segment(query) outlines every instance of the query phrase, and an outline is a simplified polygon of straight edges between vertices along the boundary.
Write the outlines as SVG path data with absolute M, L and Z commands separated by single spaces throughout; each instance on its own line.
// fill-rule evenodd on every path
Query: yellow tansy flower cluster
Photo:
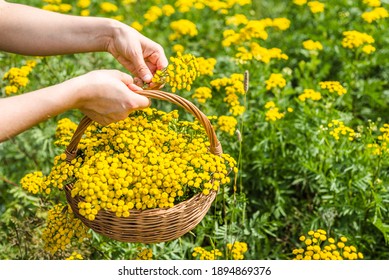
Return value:
M 102 12 L 107 13 L 113 13 L 118 11 L 118 6 L 115 4 L 111 2 L 103 2 L 99 5 Z
M 243 242 L 236 241 L 233 243 L 228 243 L 226 246 L 227 251 L 226 252 L 226 258 L 229 259 L 238 260 L 242 260 L 244 259 L 244 255 L 248 250 L 248 248 L 247 243 Z M 213 249 L 209 251 L 207 249 L 200 247 L 195 247 L 193 251 L 192 256 L 200 260 L 215 260 L 223 258 L 223 253 L 218 249 Z
M 235 14 L 234 16 L 228 17 L 227 16 L 226 23 L 227 25 L 231 25 L 238 26 L 243 24 L 247 24 L 249 20 L 247 18 L 244 14 Z
M 24 176 L 20 181 L 22 188 L 33 194 L 42 193 L 50 194 L 51 193 L 51 189 L 47 186 L 45 177 L 41 171 L 34 171 L 36 172 L 29 173 Z
M 217 125 L 217 129 L 221 131 L 226 132 L 230 135 L 232 135 L 235 133 L 236 129 L 238 123 L 235 117 L 231 116 L 221 116 L 218 118 Z
M 376 48 L 374 46 L 370 45 L 366 45 L 362 47 L 362 51 L 367 54 L 370 54 L 376 51 Z
M 320 89 L 327 90 L 331 93 L 333 93 L 335 92 L 340 96 L 341 96 L 347 93 L 347 90 L 337 81 L 321 81 L 323 82 L 319 82 Z
M 319 13 L 324 12 L 325 4 L 318 1 L 309 1 L 307 5 L 308 5 L 312 13 Z
M 280 113 L 278 108 L 273 101 L 270 101 L 265 104 L 265 109 L 268 109 L 265 114 L 265 120 L 274 122 L 275 121 L 284 118 L 285 114 L 286 113 Z
M 169 40 L 172 41 L 179 39 L 185 36 L 193 37 L 197 35 L 198 31 L 195 23 L 194 23 L 189 20 L 185 19 L 180 19 L 182 20 L 172 21 L 170 24 L 170 26 L 173 31 L 173 33 L 169 35 Z
M 4 75 L 2 79 L 8 82 L 8 85 L 5 86 L 5 94 L 8 95 L 17 94 L 19 90 L 20 89 L 24 87 L 29 83 L 29 79 L 28 77 L 31 72 L 36 65 L 38 63 L 34 60 L 28 60 L 25 64 L 19 68 L 18 67 L 14 67 L 10 68 Z
M 209 251 L 201 247 L 195 247 L 193 251 L 192 256 L 200 260 L 215 260 L 223 256 L 222 252 L 218 249 L 213 249 Z
M 71 209 L 68 205 L 56 204 L 52 209 L 48 211 L 48 215 L 45 228 L 42 234 L 42 238 L 45 243 L 44 249 L 54 255 L 58 250 L 64 251 L 71 243 L 74 238 L 79 242 L 82 242 L 85 238 L 89 238 L 88 229 L 81 221 L 75 217 Z
M 211 1 L 207 0 L 177 0 L 174 5 L 178 8 L 179 12 L 184 13 L 188 12 L 192 8 L 198 9 L 199 10 L 203 9 L 207 7 L 214 11 L 218 11 L 223 14 L 226 14 L 230 8 L 231 8 L 235 5 L 243 6 L 246 5 L 251 4 L 252 0 L 215 0 Z
M 167 113 L 148 108 L 144 110 L 137 111 L 124 120 L 104 127 L 97 124 L 89 126 L 84 136 L 91 141 L 79 146 L 80 156 L 74 159 L 70 164 L 65 161 L 67 155 L 63 154 L 55 158 L 55 164 L 47 180 L 51 185 L 61 188 L 69 181 L 73 181 L 72 197 L 79 196 L 84 199 L 78 204 L 80 214 L 90 220 L 94 220 L 99 211 L 103 209 L 114 213 L 118 217 L 129 217 L 131 209 L 169 208 L 180 202 L 185 200 L 197 193 L 209 194 L 212 190 L 217 191 L 220 186 L 230 182 L 229 173 L 236 165 L 235 159 L 226 154 L 219 156 L 209 153 L 209 143 L 204 129 L 198 122 L 178 121 L 178 111 Z
M 204 75 L 213 76 L 213 72 L 217 61 L 215 58 L 209 58 L 207 59 L 203 57 L 197 57 L 198 70 L 200 74 L 200 75 Z
M 199 103 L 205 103 L 208 99 L 212 98 L 212 91 L 210 88 L 206 87 L 200 87 L 196 89 L 194 95 L 193 93 L 192 98 L 196 99 Z
M 146 20 L 145 25 L 146 23 L 146 25 L 156 21 L 162 16 L 164 16 L 168 17 L 175 13 L 175 11 L 174 6 L 166 4 L 168 5 L 164 5 L 161 7 L 155 6 L 151 6 L 144 15 L 144 17 Z
M 361 46 L 366 45 L 370 45 L 375 42 L 374 38 L 368 34 L 353 30 L 349 31 L 344 31 L 343 34 L 344 37 L 342 41 L 342 46 L 345 48 L 352 49 L 356 49 Z
M 283 88 L 286 86 L 286 81 L 281 73 L 272 73 L 269 78 L 269 79 L 265 81 L 266 86 L 266 90 L 270 90 L 274 88 L 278 88 L 282 89 Z
M 137 256 L 136 256 L 135 260 L 152 260 L 153 258 L 153 253 L 151 249 L 149 248 L 143 248 L 139 247 L 138 250 Z
M 306 99 L 310 99 L 316 101 L 317 101 L 321 99 L 321 93 L 316 91 L 312 89 L 305 89 L 302 94 L 301 93 L 298 97 L 299 100 L 304 102 Z
M 303 48 L 310 51 L 314 51 L 323 50 L 323 46 L 322 45 L 319 41 L 307 40 L 302 43 L 303 44 Z
M 381 155 L 384 153 L 385 153 L 389 152 L 389 144 L 388 146 L 389 140 L 389 124 L 384 124 L 379 130 L 382 134 L 377 137 L 377 143 L 369 143 L 367 146 L 368 148 L 372 150 L 373 155 Z
M 224 90 L 226 95 L 226 97 L 222 100 L 227 103 L 229 107 L 229 111 L 231 112 L 233 116 L 238 116 L 244 113 L 245 107 L 240 104 L 239 100 L 239 96 L 245 94 L 244 85 L 243 81 L 244 81 L 244 74 L 233 73 L 230 77 L 225 77 L 213 80 L 210 83 L 212 87 L 216 88 L 217 91 Z
M 168 83 L 172 88 L 173 94 L 177 90 L 185 89 L 189 91 L 192 85 L 196 78 L 200 76 L 198 60 L 191 54 L 181 54 L 179 51 L 175 57 L 170 57 L 170 61 L 169 66 L 162 70 L 157 70 L 152 80 L 153 83 L 159 84 L 163 84 Z
M 72 4 L 62 3 L 62 0 L 44 0 L 43 2 L 47 3 L 42 8 L 42 9 L 50 11 L 57 12 L 67 13 L 71 11 L 72 9 Z
M 289 29 L 291 23 L 289 19 L 285 18 L 274 18 L 272 21 L 272 27 L 277 28 L 279 30 L 283 31 Z
M 348 241 L 347 237 L 341 236 L 338 241 L 331 237 L 327 237 L 326 231 L 322 229 L 315 230 L 317 231 L 310 230 L 307 235 L 303 235 L 298 238 L 303 243 L 303 248 L 297 248 L 292 251 L 294 256 L 293 260 L 352 260 L 363 259 L 364 257 L 362 253 L 357 251 L 356 247 L 352 245 L 345 245 Z
M 223 14 L 227 14 L 229 9 L 233 7 L 236 3 L 237 4 L 240 6 L 251 4 L 251 0 L 225 0 L 223 1 L 205 1 L 206 5 L 211 9 L 214 11 L 219 11 Z
M 175 5 L 180 13 L 185 13 L 189 11 L 190 11 L 191 8 L 199 9 L 204 9 L 205 7 L 204 1 L 202 0 L 176 0 L 174 5 Z
M 300 6 L 305 5 L 307 2 L 307 0 L 293 0 L 293 3 Z
M 250 20 L 241 28 L 237 31 L 232 29 L 228 29 L 223 32 L 223 37 L 222 46 L 228 47 L 234 45 L 239 47 L 242 43 L 247 42 L 252 42 L 253 39 L 261 39 L 265 40 L 268 38 L 268 34 L 265 29 L 269 27 L 274 27 L 280 30 L 285 30 L 289 28 L 290 24 L 290 20 L 283 18 L 277 18 L 273 19 L 269 18 L 259 20 Z
M 228 254 L 229 255 L 235 260 L 242 260 L 244 259 L 244 255 L 248 250 L 248 248 L 247 243 L 243 242 L 236 241 L 236 242 L 227 244 Z
M 381 6 L 381 1 L 379 0 L 363 0 L 363 3 L 371 7 L 377 7 Z
M 378 7 L 368 12 L 364 12 L 361 16 L 365 22 L 371 23 L 374 21 L 379 21 L 377 20 L 383 19 L 389 17 L 389 14 L 387 10 L 383 7 Z
M 348 137 L 346 138 L 350 141 L 352 141 L 355 139 L 356 135 L 355 131 L 352 128 L 345 126 L 343 122 L 338 120 L 332 120 L 328 125 L 328 126 L 330 130 L 329 134 L 335 138 L 337 140 L 339 140 L 341 136 L 342 137 Z
M 77 3 L 77 7 L 82 8 L 80 9 L 85 9 L 89 8 L 91 4 L 91 0 L 78 0 Z
M 66 260 L 83 260 L 83 258 L 81 254 L 75 251 L 74 250 L 70 256 L 65 259 Z
M 139 21 L 135 21 L 131 23 L 131 27 L 137 30 L 137 31 L 141 31 L 143 30 L 143 26 Z
M 156 6 L 151 6 L 146 12 L 144 15 L 145 21 L 146 19 L 146 24 L 149 24 L 155 22 L 160 17 L 163 15 L 162 9 L 160 7 Z
M 71 138 L 73 134 L 77 128 L 77 124 L 76 124 L 68 118 L 64 118 L 58 121 L 56 130 L 55 135 L 56 141 L 53 143 L 58 146 L 67 146 L 70 142 Z
M 238 60 L 239 63 L 245 63 L 246 61 L 255 60 L 263 62 L 267 64 L 273 59 L 280 59 L 287 60 L 288 56 L 282 52 L 282 50 L 278 48 L 273 48 L 269 49 L 262 47 L 257 43 L 255 42 L 251 42 L 248 50 L 246 47 L 240 47 L 236 50 L 238 51 L 236 55 L 235 55 Z
M 172 50 L 176 53 L 180 53 L 178 52 L 183 53 L 184 53 L 185 49 L 185 47 L 183 45 L 179 44 L 175 44 L 172 46 Z

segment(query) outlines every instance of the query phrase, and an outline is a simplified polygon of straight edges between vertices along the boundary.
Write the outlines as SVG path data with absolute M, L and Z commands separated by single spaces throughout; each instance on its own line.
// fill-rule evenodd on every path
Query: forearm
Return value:
M 110 40 L 112 39 L 113 31 L 119 23 L 111 19 L 94 17 L 80 17 L 51 12 L 25 5 L 9 3 L 0 0 L 0 50 L 27 55 L 56 55 L 74 53 L 102 51 L 106 51 Z
M 1 112 L 0 125 L 0 143 L 51 117 L 55 116 L 77 106 L 77 86 L 72 79 L 61 84 L 49 87 L 21 95 L 0 99 L 0 108 Z

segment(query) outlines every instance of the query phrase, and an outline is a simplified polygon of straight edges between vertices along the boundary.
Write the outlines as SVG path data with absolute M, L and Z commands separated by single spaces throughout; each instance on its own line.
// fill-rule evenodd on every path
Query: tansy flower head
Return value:
M 303 47 L 307 50 L 314 51 L 318 50 L 322 50 L 323 48 L 322 44 L 320 42 L 311 40 L 307 40 L 303 42 Z
M 101 4 L 100 2 L 100 7 L 103 12 L 108 13 L 116 12 L 118 9 L 118 7 L 114 4 L 110 2 L 102 2 Z
M 9 83 L 10 84 L 5 87 L 5 93 L 8 95 L 14 94 L 18 93 L 19 89 L 26 87 L 29 82 L 29 78 L 28 77 L 37 63 L 35 60 L 28 60 L 24 65 L 18 68 L 19 67 L 13 67 L 11 68 L 4 74 L 3 79 Z
M 82 242 L 85 238 L 89 238 L 91 236 L 87 233 L 88 229 L 79 219 L 77 219 L 74 215 L 71 209 L 68 205 L 56 204 L 48 213 L 45 230 L 43 230 L 42 237 L 45 243 L 44 249 L 52 254 L 55 254 L 59 250 L 65 251 L 64 250 L 71 246 L 71 241 L 74 239 L 80 242 Z
M 50 194 L 51 190 L 47 185 L 45 181 L 45 177 L 42 172 L 38 171 L 36 171 L 26 175 L 21 179 L 20 183 L 23 189 L 24 189 L 33 194 L 42 193 Z
M 225 91 L 225 96 L 223 100 L 229 106 L 229 110 L 233 116 L 237 116 L 243 114 L 245 110 L 245 107 L 241 105 L 239 100 L 239 96 L 245 94 L 244 83 L 244 74 L 233 73 L 230 77 L 225 77 L 217 79 L 211 81 L 211 86 L 215 88 L 216 91 Z
M 232 135 L 235 133 L 237 124 L 238 124 L 236 118 L 231 116 L 220 116 L 218 119 L 217 125 L 217 129 L 218 129 L 221 131 L 226 132 L 230 135 Z
M 77 3 L 77 7 L 84 9 L 87 9 L 91 4 L 91 0 L 78 0 Z
M 223 255 L 219 249 L 213 249 L 209 251 L 204 248 L 200 247 L 195 247 L 193 251 L 192 256 L 200 260 L 215 260 L 223 256 Z
M 344 31 L 343 34 L 344 37 L 342 41 L 342 46 L 345 48 L 351 49 L 355 49 L 366 44 L 371 44 L 375 41 L 373 37 L 365 33 L 353 30 L 349 31 Z
M 170 26 L 173 31 L 173 33 L 169 36 L 169 40 L 173 41 L 179 39 L 184 36 L 193 37 L 197 35 L 198 31 L 195 23 L 185 19 L 181 19 L 181 20 L 171 22 Z
M 75 251 L 70 255 L 70 256 L 65 259 L 66 260 L 83 260 L 83 258 L 81 254 Z
M 153 258 L 153 254 L 152 249 L 148 248 L 146 248 L 138 247 L 137 250 L 138 250 L 136 258 L 136 260 L 152 260 Z
M 305 5 L 307 2 L 307 0 L 293 0 L 293 3 L 300 6 Z
M 151 6 L 144 15 L 145 21 L 146 19 L 146 24 L 149 24 L 156 21 L 157 19 L 163 15 L 163 12 L 161 8 L 157 6 Z
M 298 97 L 299 100 L 304 102 L 306 99 L 310 99 L 316 101 L 317 101 L 321 99 L 321 93 L 316 91 L 312 89 L 305 89 L 302 94 L 301 93 Z
M 363 20 L 369 23 L 372 23 L 373 21 L 377 21 L 381 19 L 383 19 L 389 17 L 389 14 L 387 10 L 383 7 L 378 7 L 368 12 L 364 12 L 362 15 Z
M 231 255 L 234 260 L 242 260 L 244 259 L 244 255 L 248 250 L 248 248 L 247 243 L 243 242 L 236 241 L 233 243 L 229 243 L 227 244 L 228 254 Z
M 367 146 L 370 151 L 371 151 L 373 155 L 381 155 L 384 153 L 388 153 L 389 151 L 389 124 L 385 123 L 382 127 L 378 128 L 381 134 L 377 136 L 373 143 L 369 143 Z
M 363 0 L 363 3 L 371 7 L 377 7 L 381 6 L 381 1 L 379 0 Z
M 191 54 L 181 54 L 179 51 L 175 57 L 170 57 L 170 63 L 167 68 L 162 70 L 158 70 L 153 77 L 152 82 L 158 84 L 163 84 L 168 83 L 172 88 L 172 92 L 183 89 L 190 90 L 192 85 L 196 78 L 200 76 L 198 60 Z
M 280 89 L 286 86 L 286 81 L 283 76 L 282 74 L 278 73 L 272 73 L 269 78 L 269 79 L 265 81 L 266 85 L 266 89 L 269 90 L 273 89 L 274 88 L 280 88 Z
M 274 122 L 275 121 L 284 118 L 285 114 L 286 113 L 283 113 L 279 112 L 279 108 L 277 107 L 273 101 L 270 101 L 266 103 L 264 107 L 267 109 L 268 109 L 265 114 L 265 120 Z
M 311 237 L 307 238 L 302 234 L 299 239 L 302 244 L 301 248 L 292 249 L 292 253 L 294 256 L 293 260 L 350 260 L 363 259 L 364 257 L 362 253 L 357 251 L 357 249 L 355 246 L 347 244 L 348 240 L 347 238 L 343 236 L 336 240 L 332 237 L 328 237 L 326 231 L 319 229 L 315 231 L 311 231 L 307 234 Z
M 352 128 L 345 126 L 343 122 L 337 120 L 333 120 L 332 122 L 328 124 L 329 130 L 330 128 L 329 134 L 335 138 L 337 140 L 338 140 L 342 137 L 347 137 L 348 140 L 353 141 L 356 136 L 356 134 L 354 130 Z
M 339 96 L 343 95 L 347 93 L 347 90 L 337 81 L 322 81 L 324 82 L 320 82 L 319 85 L 323 90 L 327 90 L 331 93 L 336 92 Z
M 307 5 L 308 5 L 312 13 L 319 13 L 324 12 L 324 7 L 325 7 L 324 3 L 322 3 L 318 1 L 309 1 Z
M 201 103 L 205 103 L 208 99 L 212 98 L 212 91 L 210 88 L 206 87 L 200 87 L 196 89 L 194 95 L 193 93 L 192 98 L 197 99 L 198 102 Z

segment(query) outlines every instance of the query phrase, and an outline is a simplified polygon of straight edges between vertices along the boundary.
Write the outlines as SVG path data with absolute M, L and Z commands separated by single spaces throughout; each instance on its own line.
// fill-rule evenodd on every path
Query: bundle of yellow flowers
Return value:
M 353 245 L 347 244 L 348 238 L 344 236 L 339 237 L 338 239 L 328 236 L 326 231 L 322 229 L 317 229 L 316 231 L 310 230 L 307 235 L 302 235 L 298 238 L 302 243 L 303 247 L 294 249 L 292 252 L 294 256 L 293 260 L 352 260 L 363 259 L 364 257 L 362 253 L 358 252 L 357 248 Z
M 170 57 L 170 63 L 167 68 L 162 70 L 158 70 L 153 77 L 152 82 L 156 84 L 169 84 L 172 88 L 173 93 L 177 90 L 185 89 L 189 91 L 194 81 L 200 74 L 200 70 L 198 61 L 196 57 L 191 54 L 181 54 L 179 51 L 175 57 Z
M 85 132 L 85 136 L 80 142 L 77 156 L 71 162 L 67 162 L 65 153 L 55 157 L 55 164 L 46 180 L 47 185 L 62 189 L 68 183 L 74 183 L 71 193 L 72 197 L 78 196 L 83 199 L 78 203 L 79 213 L 92 222 L 101 209 L 112 212 L 118 217 L 129 217 L 132 209 L 143 210 L 157 208 L 169 208 L 199 193 L 207 195 L 213 190 L 217 190 L 222 185 L 230 182 L 228 175 L 231 170 L 236 168 L 236 161 L 229 154 L 216 155 L 208 152 L 210 144 L 204 129 L 197 121 L 193 122 L 179 120 L 178 110 L 167 113 L 149 108 L 134 113 L 124 120 L 105 127 L 95 124 L 90 125 Z

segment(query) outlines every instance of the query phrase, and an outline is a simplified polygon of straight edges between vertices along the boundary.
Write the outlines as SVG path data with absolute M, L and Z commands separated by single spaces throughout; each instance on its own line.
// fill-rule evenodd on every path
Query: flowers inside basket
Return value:
M 162 99 L 180 105 L 197 118 L 194 122 L 179 120 L 178 111 L 167 113 L 151 108 L 134 112 L 124 120 L 105 127 L 98 125 L 86 117 L 81 121 L 68 146 L 66 152 L 56 157 L 55 164 L 46 180 L 48 187 L 57 187 L 65 190 L 68 203 L 77 217 L 90 228 L 99 233 L 119 241 L 150 243 L 168 241 L 179 237 L 191 230 L 201 221 L 211 205 L 221 185 L 229 183 L 229 172 L 235 168 L 236 162 L 231 156 L 222 153 L 221 146 L 209 121 L 193 104 L 176 95 L 156 90 L 145 90 L 140 93 L 148 97 Z

